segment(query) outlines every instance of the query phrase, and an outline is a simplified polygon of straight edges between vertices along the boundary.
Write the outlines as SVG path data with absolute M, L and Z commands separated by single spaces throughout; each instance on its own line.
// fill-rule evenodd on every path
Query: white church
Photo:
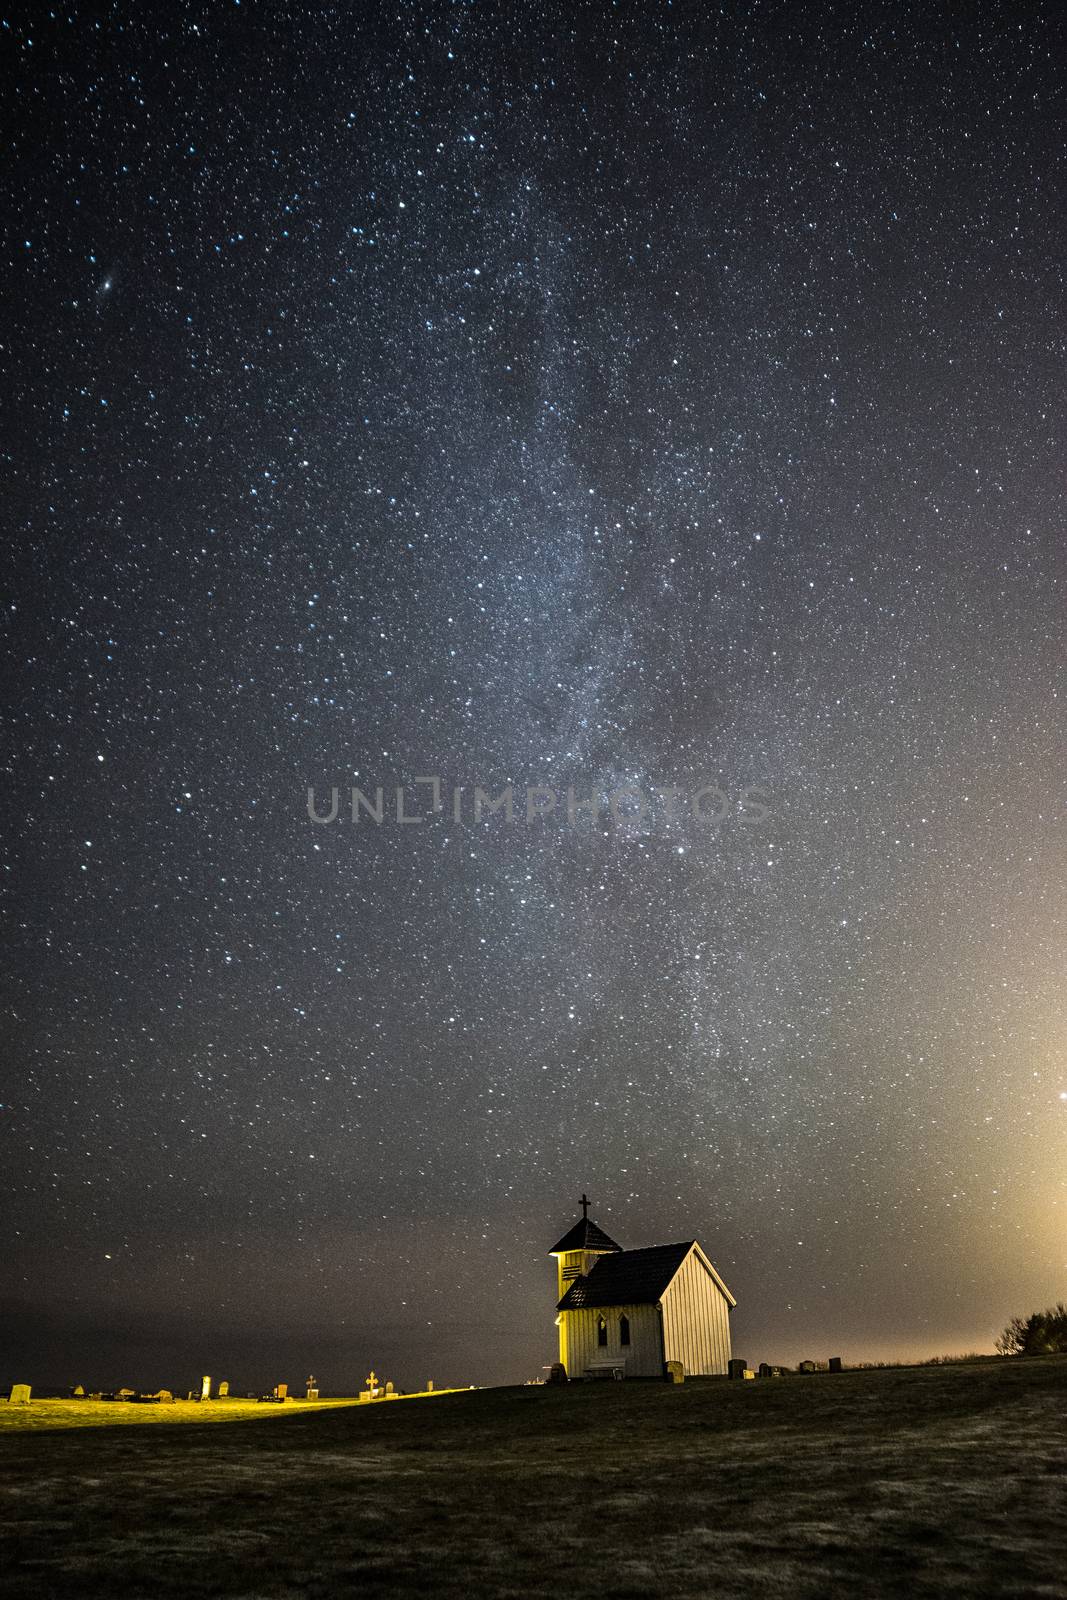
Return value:
M 729 1312 L 737 1302 L 696 1240 L 626 1251 L 607 1236 L 588 1216 L 589 1202 L 583 1194 L 582 1217 L 549 1252 L 557 1260 L 559 1359 L 569 1378 L 603 1375 L 646 1377 L 663 1377 L 667 1361 L 681 1362 L 686 1376 L 726 1374 L 731 1354 Z

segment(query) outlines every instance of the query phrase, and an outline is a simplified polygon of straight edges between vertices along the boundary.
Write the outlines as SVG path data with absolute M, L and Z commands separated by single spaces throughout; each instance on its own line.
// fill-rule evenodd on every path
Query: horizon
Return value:
M 536 1261 L 518 1282 L 526 1289 L 524 1331 L 514 1337 L 500 1324 L 484 1350 L 481 1371 L 460 1372 L 456 1345 L 469 1336 L 469 1325 L 448 1320 L 439 1335 L 417 1331 L 402 1321 L 394 1322 L 380 1352 L 372 1348 L 375 1335 L 366 1329 L 323 1328 L 301 1362 L 300 1339 L 283 1326 L 277 1338 L 262 1334 L 250 1344 L 246 1331 L 213 1314 L 175 1316 L 180 1333 L 161 1341 L 150 1317 L 141 1330 L 109 1331 L 102 1320 L 67 1329 L 58 1311 L 43 1319 L 34 1311 L 34 1336 L 18 1333 L 25 1308 L 9 1303 L 5 1335 L 0 1336 L 0 1357 L 11 1370 L 11 1382 L 26 1381 L 31 1364 L 8 1355 L 10 1347 L 55 1348 L 56 1355 L 36 1358 L 46 1366 L 35 1387 L 63 1391 L 81 1382 L 87 1391 L 113 1391 L 125 1383 L 144 1391 L 171 1386 L 176 1397 L 198 1387 L 204 1371 L 211 1373 L 214 1391 L 224 1378 L 235 1395 L 268 1393 L 277 1382 L 288 1382 L 291 1391 L 303 1391 L 306 1372 L 298 1379 L 285 1375 L 300 1369 L 337 1375 L 318 1378 L 322 1396 L 356 1395 L 372 1369 L 410 1393 L 432 1380 L 436 1389 L 519 1385 L 543 1376 L 555 1355 L 555 1282 L 546 1251 L 543 1264 Z M 861 1316 L 857 1303 L 852 1324 L 844 1321 L 828 1338 L 814 1306 L 775 1328 L 749 1330 L 740 1303 L 731 1316 L 732 1344 L 754 1365 L 763 1361 L 795 1368 L 804 1358 L 825 1361 L 831 1354 L 843 1356 L 846 1368 L 878 1363 L 917 1365 L 945 1356 L 996 1356 L 994 1343 L 1013 1315 L 1038 1308 L 1007 1310 L 984 1329 L 963 1321 L 919 1334 L 902 1326 L 896 1337 L 870 1333 L 870 1324 L 884 1320 L 881 1311 Z M 67 1351 L 81 1343 L 111 1351 L 79 1377 L 61 1376 L 55 1363 L 67 1361 Z M 545 1296 L 539 1308 L 534 1293 L 536 1276 L 544 1277 Z M 214 1360 L 190 1361 L 191 1350 L 213 1351 Z M 176 1388 L 167 1379 L 186 1367 L 189 1373 Z M 667 1241 L 647 1239 L 623 1247 L 637 1249 Z M 524 1366 L 516 1345 L 531 1357 Z M 736 1286 L 724 1269 L 729 1287 Z

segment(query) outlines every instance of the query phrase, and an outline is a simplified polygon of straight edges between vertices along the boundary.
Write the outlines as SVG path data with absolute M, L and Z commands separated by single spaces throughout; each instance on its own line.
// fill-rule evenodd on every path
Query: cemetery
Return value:
M 435 1389 L 431 1379 L 423 1392 L 405 1394 L 390 1380 L 381 1380 L 372 1370 L 362 1391 L 354 1396 L 323 1396 L 314 1377 L 310 1375 L 295 1395 L 285 1380 L 263 1393 L 235 1394 L 225 1378 L 216 1384 L 205 1374 L 198 1387 L 181 1396 L 164 1387 L 150 1393 L 123 1386 L 111 1392 L 87 1390 L 83 1384 L 74 1385 L 66 1394 L 36 1393 L 30 1384 L 13 1383 L 8 1394 L 0 1394 L 0 1439 L 11 1432 L 48 1431 L 107 1427 L 129 1427 L 144 1423 L 171 1423 L 219 1424 L 297 1416 L 311 1409 L 326 1411 L 369 1403 L 444 1395 L 455 1391 Z

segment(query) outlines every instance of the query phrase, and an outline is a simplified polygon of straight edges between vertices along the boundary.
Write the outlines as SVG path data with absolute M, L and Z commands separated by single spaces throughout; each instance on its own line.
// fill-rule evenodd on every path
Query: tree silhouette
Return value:
M 996 1343 L 997 1350 L 1003 1355 L 1036 1355 L 1067 1352 L 1067 1305 L 1061 1303 L 1044 1311 L 1032 1313 L 1028 1318 L 1013 1317 Z

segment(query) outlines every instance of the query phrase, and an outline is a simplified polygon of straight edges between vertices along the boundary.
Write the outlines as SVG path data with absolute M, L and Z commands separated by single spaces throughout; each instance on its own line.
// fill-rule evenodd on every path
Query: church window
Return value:
M 608 1342 L 608 1332 L 606 1320 L 602 1316 L 598 1318 L 597 1329 L 597 1341 L 599 1347 L 606 1347 Z
M 630 1325 L 628 1317 L 624 1315 L 620 1318 L 620 1346 L 629 1346 L 631 1342 L 630 1333 Z

